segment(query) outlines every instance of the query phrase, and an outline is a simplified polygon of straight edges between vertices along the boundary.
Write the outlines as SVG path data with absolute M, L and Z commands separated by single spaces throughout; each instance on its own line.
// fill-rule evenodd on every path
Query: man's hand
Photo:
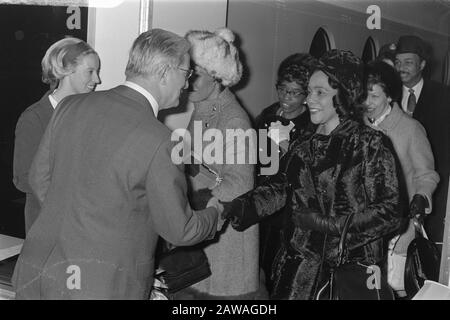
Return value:
M 424 196 L 419 194 L 415 194 L 410 204 L 410 217 L 413 218 L 415 217 L 422 220 L 425 215 L 425 209 L 429 206 L 427 198 Z
M 220 231 L 222 228 L 226 220 L 223 219 L 222 214 L 224 210 L 224 206 L 222 204 L 216 197 L 212 197 L 208 202 L 206 207 L 211 207 L 215 208 L 218 212 L 218 218 L 217 227 L 217 231 Z

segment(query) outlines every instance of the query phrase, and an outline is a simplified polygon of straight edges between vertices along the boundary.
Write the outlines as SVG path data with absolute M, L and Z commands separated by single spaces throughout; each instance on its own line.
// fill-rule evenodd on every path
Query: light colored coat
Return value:
M 204 249 L 211 267 L 212 275 L 208 278 L 194 285 L 194 288 L 204 293 L 217 296 L 234 296 L 246 294 L 257 291 L 259 287 L 259 230 L 257 224 L 243 232 L 237 232 L 228 225 L 224 232 L 215 237 L 215 241 L 211 243 Z M 226 88 L 217 100 L 200 102 L 195 104 L 195 109 L 188 127 L 193 140 L 202 138 L 194 135 L 194 121 L 202 121 L 203 131 L 214 128 L 222 132 L 224 139 L 226 138 L 226 129 L 241 129 L 246 130 L 251 128 L 250 120 L 231 92 Z M 254 181 L 254 164 L 227 164 L 208 164 L 222 179 L 221 183 L 212 189 L 212 195 L 222 201 L 230 201 L 240 195 L 252 189 Z M 224 154 L 233 147 L 233 143 L 223 143 Z M 247 156 L 251 148 L 255 148 L 255 144 L 244 148 Z M 211 142 L 203 140 L 203 149 Z
M 366 120 L 366 124 L 378 130 L 380 130 L 390 138 L 397 154 L 403 171 L 407 187 L 410 202 L 415 194 L 421 194 L 426 196 L 430 205 L 432 207 L 432 195 L 439 181 L 439 176 L 434 169 L 434 160 L 430 145 L 424 128 L 419 122 L 408 115 L 401 110 L 396 103 L 387 117 L 377 126 L 373 126 Z M 408 230 L 400 239 L 396 245 L 395 252 L 402 254 L 406 254 L 407 247 L 414 237 L 414 230 L 413 225 L 411 222 Z M 433 208 L 430 207 L 426 212 L 430 213 Z

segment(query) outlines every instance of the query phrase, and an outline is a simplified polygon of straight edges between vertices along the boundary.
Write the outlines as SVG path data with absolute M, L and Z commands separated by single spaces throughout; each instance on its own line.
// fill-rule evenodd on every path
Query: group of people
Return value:
M 205 129 L 241 129 L 242 134 L 253 126 L 249 117 L 229 88 L 240 82 L 243 70 L 232 32 L 224 27 L 216 31 L 190 31 L 183 37 L 162 29 L 153 29 L 139 35 L 132 46 L 125 72 L 125 83 L 109 90 L 92 92 L 99 81 L 100 57 L 89 45 L 79 39 L 65 38 L 51 46 L 42 60 L 43 79 L 51 87 L 41 100 L 24 111 L 17 124 L 14 160 L 14 184 L 26 194 L 26 238 L 14 272 L 13 281 L 17 299 L 149 299 L 153 288 L 155 271 L 158 266 L 157 243 L 164 240 L 169 248 L 195 246 L 205 252 L 211 272 L 209 276 L 171 295 L 171 299 L 315 299 L 336 261 L 340 236 L 348 216 L 353 216 L 348 232 L 348 260 L 381 266 L 385 276 L 388 246 L 402 256 L 414 235 L 407 218 L 435 212 L 439 195 L 436 190 L 449 175 L 448 149 L 443 151 L 441 143 L 449 144 L 448 129 L 433 122 L 434 110 L 442 112 L 442 119 L 448 114 L 448 106 L 440 107 L 422 101 L 432 90 L 419 74 L 425 66 L 422 39 L 408 36 L 400 38 L 396 47 L 394 67 L 379 59 L 366 66 L 350 51 L 331 49 L 318 60 L 305 53 L 293 54 L 283 61 L 278 70 L 276 87 L 279 101 L 266 108 L 256 120 L 255 127 L 268 130 L 268 141 L 258 141 L 258 145 L 269 144 L 279 151 L 280 165 L 277 174 L 266 176 L 258 174 L 262 165 L 227 163 L 206 163 L 195 166 L 175 165 L 171 158 L 174 146 L 169 129 L 157 119 L 157 111 L 178 106 L 182 91 L 187 90 L 194 109 L 188 129 L 194 140 L 207 144 L 202 137 L 195 137 L 194 124 L 199 121 Z M 256 145 L 240 148 L 228 141 L 223 143 L 223 152 L 237 157 L 243 151 L 245 160 Z M 80 271 L 77 285 L 67 285 L 74 266 Z M 439 104 L 450 99 L 448 89 L 441 87 Z M 404 294 L 401 282 L 395 290 L 401 298 Z M 201 171 L 213 175 L 212 179 L 202 179 Z M 415 102 L 409 92 L 406 88 L 415 88 Z

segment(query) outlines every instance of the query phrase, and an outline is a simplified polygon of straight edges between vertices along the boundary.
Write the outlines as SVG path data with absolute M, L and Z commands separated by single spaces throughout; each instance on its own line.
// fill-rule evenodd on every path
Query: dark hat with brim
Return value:
M 428 48 L 425 42 L 419 37 L 411 35 L 406 35 L 400 37 L 397 44 L 396 54 L 407 53 L 412 53 L 416 54 L 423 59 L 427 60 L 429 56 L 428 53 Z

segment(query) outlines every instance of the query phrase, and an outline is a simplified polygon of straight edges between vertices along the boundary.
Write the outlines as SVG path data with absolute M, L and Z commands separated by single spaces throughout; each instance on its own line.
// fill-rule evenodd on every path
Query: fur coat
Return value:
M 284 207 L 284 224 L 280 234 L 281 244 L 272 267 L 271 276 L 274 286 L 271 299 L 313 299 L 322 283 L 327 279 L 329 267 L 335 264 L 338 252 L 338 242 L 346 218 L 350 213 L 355 212 L 348 234 L 347 243 L 350 261 L 358 261 L 370 264 L 380 263 L 385 256 L 384 240 L 399 232 L 405 223 L 404 213 L 407 203 L 406 189 L 401 173 L 401 169 L 389 138 L 361 123 L 349 119 L 344 121 L 329 135 L 316 134 L 314 125 L 292 144 L 280 167 L 280 172 L 264 184 L 232 201 L 225 212 L 235 229 L 242 230 Z

